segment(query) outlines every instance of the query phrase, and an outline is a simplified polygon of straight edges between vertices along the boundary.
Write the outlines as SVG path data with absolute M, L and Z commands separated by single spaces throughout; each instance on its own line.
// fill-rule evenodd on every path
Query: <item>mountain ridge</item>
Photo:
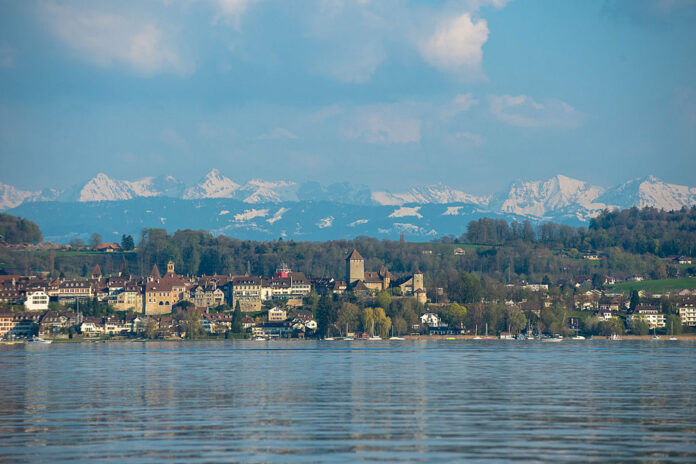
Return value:
M 396 193 L 384 190 L 372 191 L 364 186 L 355 186 L 346 182 L 332 184 L 325 187 L 316 182 L 297 183 L 292 181 L 252 179 L 243 184 L 234 181 L 213 168 L 194 185 L 188 186 L 171 176 L 145 177 L 134 181 L 114 179 L 100 172 L 86 183 L 64 191 L 49 189 L 38 191 L 26 191 L 0 182 L 0 210 L 9 210 L 30 202 L 53 201 L 82 203 L 93 202 L 124 201 L 140 198 L 168 197 L 186 200 L 219 199 L 238 200 L 250 205 L 273 204 L 321 200 L 342 204 L 377 206 L 431 205 L 436 204 L 467 205 L 479 212 L 512 215 L 537 221 L 572 221 L 587 222 L 605 209 L 649 206 L 669 210 L 696 205 L 696 188 L 667 183 L 652 175 L 630 180 L 608 189 L 561 174 L 542 180 L 527 181 L 519 179 L 512 182 L 506 190 L 486 196 L 477 196 L 441 183 L 415 187 Z M 445 214 L 457 216 L 460 206 L 452 206 Z

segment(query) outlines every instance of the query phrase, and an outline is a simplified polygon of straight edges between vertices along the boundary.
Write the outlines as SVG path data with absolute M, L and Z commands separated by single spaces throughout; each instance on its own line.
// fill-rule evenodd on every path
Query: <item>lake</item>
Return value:
M 327 462 L 384 461 L 433 462 L 476 461 L 623 462 L 696 462 L 696 343 L 683 341 L 618 341 L 596 340 L 544 343 L 535 341 L 461 340 L 409 340 L 405 341 L 272 341 L 84 343 L 0 346 L 0 379 L 3 397 L 0 403 L 0 462 L 183 462 Z

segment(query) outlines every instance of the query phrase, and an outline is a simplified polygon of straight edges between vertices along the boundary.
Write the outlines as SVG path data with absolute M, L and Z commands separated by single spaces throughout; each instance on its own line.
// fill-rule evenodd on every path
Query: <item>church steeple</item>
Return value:
M 150 277 L 153 279 L 161 279 L 161 276 L 157 266 L 157 264 L 155 264 L 151 272 Z

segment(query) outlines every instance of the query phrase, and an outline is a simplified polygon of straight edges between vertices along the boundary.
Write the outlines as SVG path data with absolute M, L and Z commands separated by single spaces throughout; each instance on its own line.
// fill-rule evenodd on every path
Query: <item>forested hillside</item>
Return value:
M 0 213 L 0 243 L 18 244 L 40 242 L 42 239 L 42 234 L 39 228 L 34 222 L 10 215 Z

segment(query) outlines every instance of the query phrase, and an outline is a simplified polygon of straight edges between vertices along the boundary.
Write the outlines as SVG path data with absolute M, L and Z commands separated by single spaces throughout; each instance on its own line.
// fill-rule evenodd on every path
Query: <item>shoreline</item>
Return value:
M 176 338 L 168 339 L 90 339 L 86 338 L 82 339 L 67 339 L 57 338 L 55 339 L 45 338 L 53 343 L 132 343 L 155 342 L 211 342 L 240 341 L 257 341 L 252 339 L 228 339 L 220 338 L 180 339 Z M 403 339 L 408 341 L 425 340 L 439 340 L 458 341 L 465 340 L 478 341 L 505 340 L 495 336 L 489 336 L 461 335 L 404 335 Z M 654 341 L 696 341 L 696 334 L 673 335 L 676 340 L 670 340 L 670 335 L 660 335 L 658 340 Z M 653 341 L 653 336 L 654 335 L 621 335 L 619 340 L 642 340 Z M 317 339 L 282 338 L 284 339 L 272 339 L 264 341 L 274 341 L 279 340 L 300 342 L 321 340 Z M 23 340 L 5 341 L 0 342 L 0 346 L 5 345 L 24 345 L 29 343 Z M 610 336 L 594 336 L 592 340 L 610 340 Z M 564 341 L 591 341 L 589 337 L 584 340 L 575 340 L 568 337 L 561 340 Z M 353 339 L 358 342 L 370 340 Z M 521 341 L 539 341 L 536 339 L 532 340 L 518 340 Z M 338 338 L 332 341 L 346 341 Z M 515 339 L 507 339 L 507 341 L 519 341 Z M 381 341 L 390 341 L 388 338 Z

